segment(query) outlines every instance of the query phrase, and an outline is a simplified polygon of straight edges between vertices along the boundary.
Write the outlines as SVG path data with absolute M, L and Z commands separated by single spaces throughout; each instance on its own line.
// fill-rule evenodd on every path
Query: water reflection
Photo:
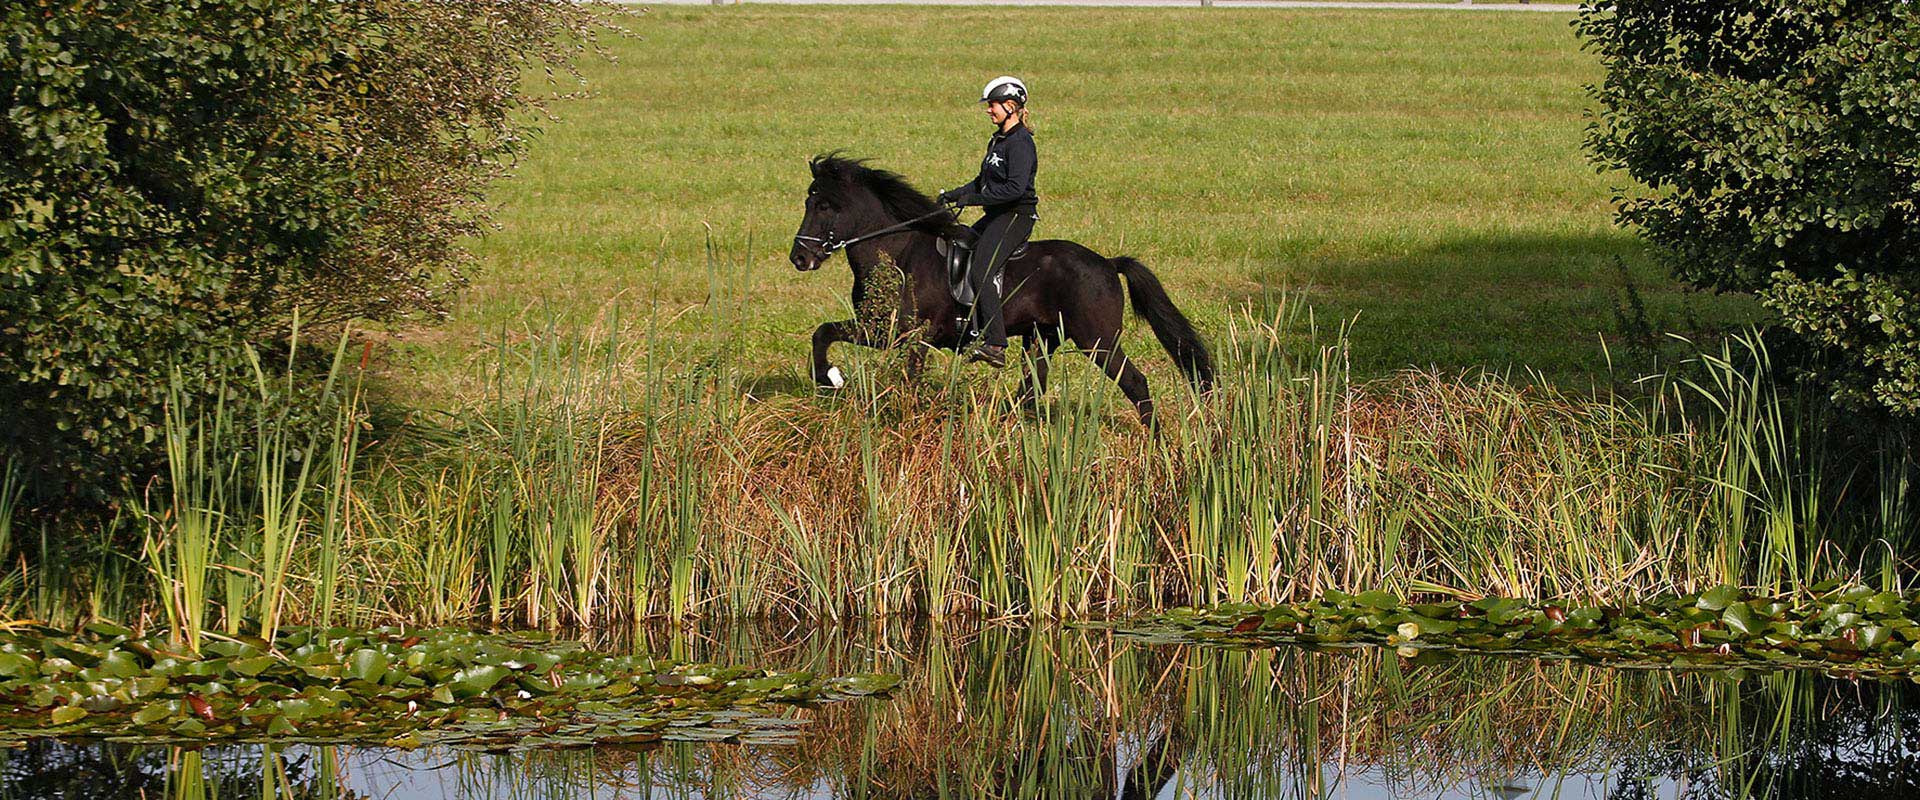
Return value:
M 38 743 L 0 755 L 0 798 L 392 798 L 981 798 L 1594 798 L 1598 800 L 1844 797 L 1853 800 L 1920 797 L 1920 717 L 1912 684 L 1857 684 L 1805 674 L 1709 675 L 1606 670 L 1566 663 L 1399 656 L 1377 650 L 1236 652 L 1197 647 L 1136 645 L 1097 631 L 733 628 L 702 635 L 645 630 L 627 646 L 693 658 L 838 673 L 877 670 L 904 672 L 909 680 L 891 701 L 834 705 L 801 713 L 809 721 L 798 743 L 764 746 L 677 742 L 644 751 L 612 748 L 495 754 L 430 749 L 412 752 L 338 745 L 224 746 L 197 752 L 131 745 Z

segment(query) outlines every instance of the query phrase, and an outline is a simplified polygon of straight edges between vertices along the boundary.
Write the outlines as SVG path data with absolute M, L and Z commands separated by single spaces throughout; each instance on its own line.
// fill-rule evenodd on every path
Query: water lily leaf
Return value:
M 272 736 L 291 736 L 296 735 L 300 732 L 285 715 L 275 715 L 270 721 L 267 727 L 267 735 Z
M 1402 604 L 1400 599 L 1389 593 L 1381 591 L 1365 591 L 1353 598 L 1357 604 L 1378 610 L 1385 610 L 1399 608 Z
M 53 709 L 51 716 L 53 725 L 64 725 L 76 722 L 88 716 L 88 711 L 84 708 L 77 706 L 64 706 Z
M 114 639 L 122 639 L 132 637 L 132 631 L 124 627 L 102 620 L 96 620 L 85 625 L 83 630 L 103 638 Z
M 1755 632 L 1757 624 L 1748 604 L 1743 602 L 1735 602 L 1726 606 L 1722 614 L 1722 619 L 1731 630 L 1743 635 L 1749 635 Z
M 1878 648 L 1889 640 L 1892 632 L 1890 628 L 1883 626 L 1865 626 L 1860 628 L 1859 645 L 1864 649 L 1870 650 Z
M 278 662 L 272 656 L 259 656 L 250 658 L 235 659 L 229 663 L 229 668 L 235 673 L 249 677 L 257 676 Z
M 1877 616 L 1897 615 L 1902 611 L 1903 602 L 1898 594 L 1893 592 L 1882 592 L 1860 601 L 1860 611 Z
M 16 653 L 6 652 L 0 652 L 0 676 L 11 677 L 38 677 L 40 671 L 37 662 L 25 656 Z
M 175 707 L 172 702 L 162 701 L 148 704 L 131 715 L 131 721 L 137 725 L 148 725 L 167 718 L 173 715 L 175 711 Z
M 106 653 L 95 669 L 103 676 L 123 679 L 132 678 L 142 673 L 142 668 L 137 657 L 133 653 L 123 650 L 115 649 Z
M 1740 589 L 1727 585 L 1720 585 L 1708 590 L 1700 595 L 1695 605 L 1702 610 L 1716 612 L 1722 611 L 1732 603 L 1740 599 Z
M 377 683 L 386 673 L 389 663 L 388 657 L 382 652 L 369 648 L 363 648 L 353 652 L 348 660 L 348 674 L 358 679 Z
M 454 691 L 457 696 L 470 697 L 485 693 L 511 673 L 511 671 L 499 666 L 481 665 L 457 672 L 453 678 Z

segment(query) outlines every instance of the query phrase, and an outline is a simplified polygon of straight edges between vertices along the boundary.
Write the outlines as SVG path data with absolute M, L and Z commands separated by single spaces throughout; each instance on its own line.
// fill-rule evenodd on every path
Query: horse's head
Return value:
M 838 239 L 858 235 L 861 231 L 852 229 L 860 221 L 853 207 L 856 203 L 852 170 L 859 163 L 834 155 L 822 155 L 809 162 L 812 178 L 805 197 L 803 216 L 790 253 L 790 262 L 800 271 L 816 270 L 829 256 Z
M 833 154 L 814 157 L 809 164 L 812 177 L 804 203 L 804 213 L 790 253 L 790 262 L 800 271 L 816 270 L 829 256 L 838 243 L 904 220 L 917 219 L 940 209 L 932 199 L 914 189 L 895 173 L 866 166 L 862 161 Z M 914 224 L 915 228 L 932 231 L 953 223 L 950 216 Z

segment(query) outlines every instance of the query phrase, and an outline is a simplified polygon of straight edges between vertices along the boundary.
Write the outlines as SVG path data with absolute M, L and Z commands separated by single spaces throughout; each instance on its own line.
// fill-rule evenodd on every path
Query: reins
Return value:
M 830 230 L 825 237 L 815 237 L 796 234 L 794 238 L 797 242 L 809 242 L 820 248 L 820 255 L 823 260 L 836 251 L 874 238 L 907 229 L 916 224 L 940 215 L 953 213 L 947 208 L 943 207 L 935 211 L 845 240 L 838 240 Z

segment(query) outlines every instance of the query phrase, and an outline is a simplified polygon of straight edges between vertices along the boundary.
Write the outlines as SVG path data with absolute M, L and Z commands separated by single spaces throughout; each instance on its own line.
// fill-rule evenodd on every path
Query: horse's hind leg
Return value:
M 1097 351 L 1093 354 L 1096 361 L 1119 386 L 1134 406 L 1143 424 L 1149 428 L 1155 427 L 1154 406 L 1145 377 L 1131 362 L 1116 342 L 1104 351 Z
M 1143 424 L 1150 428 L 1154 428 L 1154 406 L 1145 377 L 1131 362 L 1117 341 L 1104 341 L 1096 337 L 1081 335 L 1077 333 L 1073 337 L 1075 344 L 1088 354 L 1118 385 L 1134 406 Z M 1110 336 L 1117 340 L 1117 330 Z

